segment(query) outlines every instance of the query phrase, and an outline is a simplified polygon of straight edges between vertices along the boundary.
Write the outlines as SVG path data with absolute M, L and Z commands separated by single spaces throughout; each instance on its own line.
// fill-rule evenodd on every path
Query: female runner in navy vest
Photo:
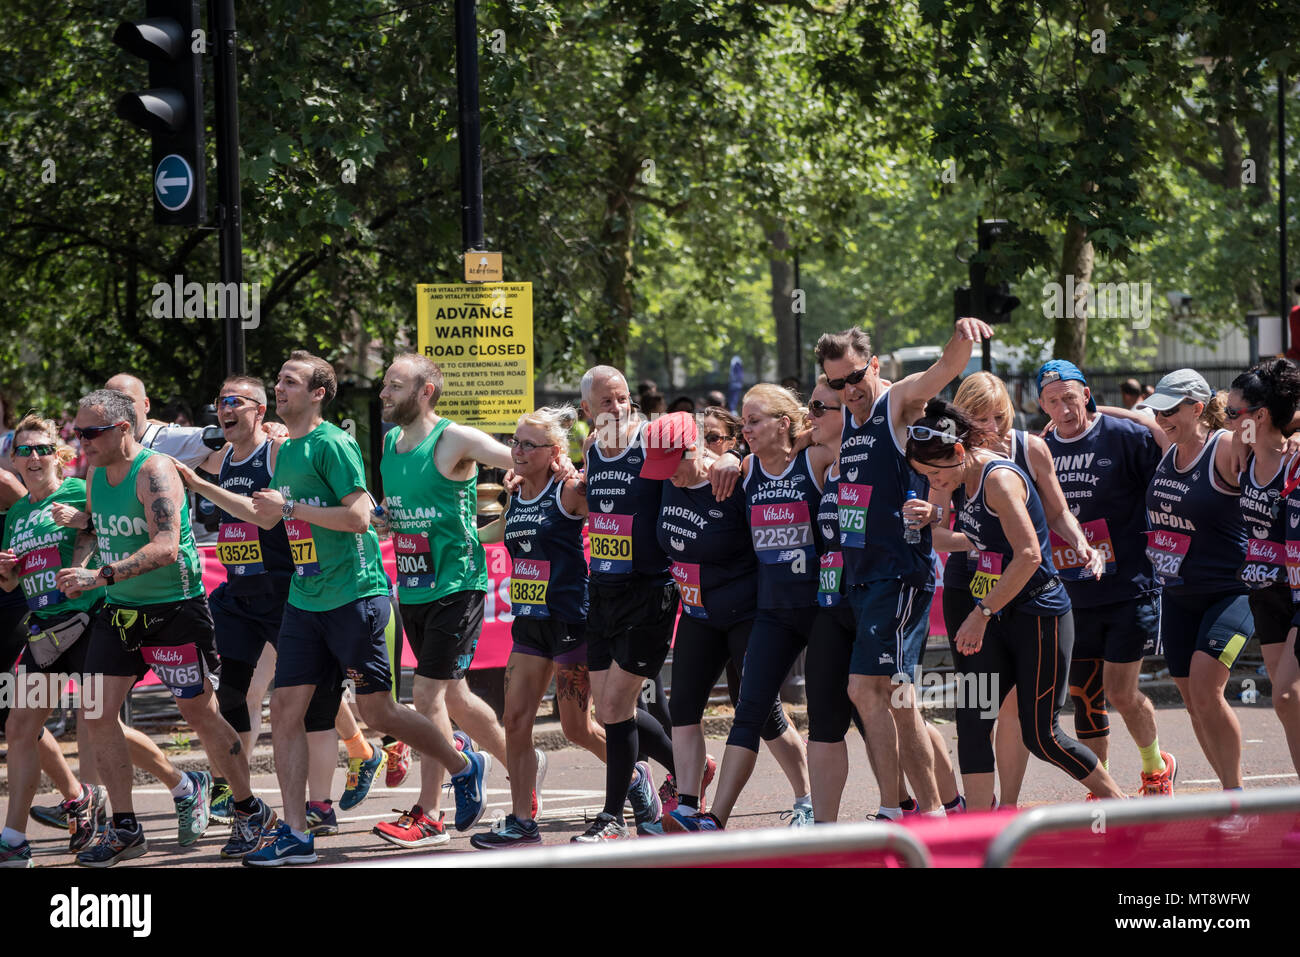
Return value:
M 480 531 L 480 541 L 504 541 L 512 560 L 511 601 L 513 647 L 506 666 L 504 723 L 507 768 L 511 785 L 512 811 L 494 830 L 473 835 L 471 845 L 484 850 L 542 843 L 532 808 L 533 782 L 541 779 L 540 753 L 533 748 L 533 726 L 538 708 L 554 673 L 558 708 L 565 737 L 605 761 L 605 733 L 591 721 L 585 626 L 588 606 L 588 574 L 581 533 L 589 509 L 576 479 L 557 478 L 553 471 L 568 452 L 568 434 L 578 417 L 571 407 L 545 407 L 521 416 L 511 440 L 514 473 L 521 481 L 501 519 Z
M 1059 728 L 1059 712 L 1068 695 L 1067 673 L 1073 636 L 1069 599 L 1052 563 L 1046 518 L 1032 479 L 1012 461 L 973 443 L 973 425 L 960 409 L 938 398 L 928 401 L 924 416 L 908 429 L 907 457 L 910 464 L 940 494 L 960 491 L 962 498 L 955 535 L 939 527 L 934 536 L 946 550 L 978 551 L 969 587 L 976 604 L 954 634 L 955 649 L 967 657 L 978 655 L 975 687 L 981 692 L 989 711 L 997 708 L 1013 687 L 1017 687 L 1022 738 L 1032 754 L 1073 776 L 1099 798 L 1119 798 L 1124 796 L 1094 754 Z

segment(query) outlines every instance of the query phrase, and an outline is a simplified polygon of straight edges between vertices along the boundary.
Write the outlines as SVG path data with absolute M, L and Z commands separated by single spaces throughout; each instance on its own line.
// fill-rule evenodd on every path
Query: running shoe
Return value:
M 574 836 L 571 840 L 572 843 L 599 843 L 604 841 L 629 839 L 633 837 L 632 831 L 614 816 L 602 811 L 597 816 L 583 834 Z
M 466 767 L 451 777 L 456 800 L 455 826 L 458 831 L 464 831 L 473 827 L 481 818 L 486 806 L 484 782 L 491 765 L 491 756 L 471 749 L 462 752 L 468 760 Z
M 653 822 L 637 824 L 635 830 L 637 837 L 657 837 L 662 836 L 666 833 L 663 824 L 663 818 L 658 822 Z
M 282 822 L 276 830 L 270 835 L 270 839 L 260 849 L 245 855 L 242 860 L 245 866 L 278 866 L 288 864 L 308 864 L 317 862 L 317 856 L 314 850 L 314 838 L 309 834 L 306 841 L 300 841 L 294 837 L 288 824 Z
M 308 802 L 306 816 L 308 832 L 315 836 L 330 836 L 339 834 L 339 827 L 336 814 L 331 799 L 324 802 Z
M 869 813 L 864 820 L 871 822 L 888 823 L 892 823 L 896 824 L 901 822 L 902 817 L 894 818 L 878 810 L 875 812 Z
M 678 793 L 673 775 L 669 771 L 659 787 L 659 795 L 663 814 L 669 814 L 678 807 Z
M 394 788 L 400 786 L 407 776 L 412 762 L 412 753 L 409 745 L 401 741 L 396 741 L 384 747 L 387 757 L 387 770 L 385 778 L 385 787 Z
M 206 771 L 187 771 L 186 775 L 193 783 L 193 793 L 188 797 L 181 799 L 174 799 L 178 821 L 178 843 L 182 846 L 189 846 L 197 842 L 206 830 L 210 819 L 210 805 L 213 782 L 212 775 Z
M 627 793 L 627 798 L 632 807 L 636 823 L 641 824 L 650 823 L 659 821 L 662 815 L 662 807 L 658 794 L 655 789 L 651 771 L 647 762 L 637 762 L 635 766 L 635 774 Z
M 476 750 L 474 743 L 468 734 L 460 730 L 455 730 L 453 734 L 453 741 L 457 750 L 463 753 Z
M 1173 796 L 1177 770 L 1177 762 L 1173 755 L 1162 750 L 1160 754 L 1165 764 L 1164 772 L 1141 773 L 1141 785 L 1140 796 Z
M 231 826 L 230 838 L 219 855 L 224 859 L 240 858 L 262 848 L 277 829 L 278 820 L 274 811 L 262 799 L 257 799 L 257 810 L 246 813 L 235 808 L 235 818 Z
M 967 808 L 965 797 L 959 794 L 951 806 L 946 804 L 942 807 L 949 816 L 966 813 Z M 995 802 L 994 807 L 997 807 Z
M 368 760 L 357 758 L 349 758 L 345 790 L 339 802 L 340 809 L 347 811 L 357 806 L 365 800 L 376 776 L 385 770 L 388 754 L 381 748 L 372 748 L 372 757 Z
M 82 785 L 82 795 L 74 802 L 66 802 L 70 853 L 76 853 L 90 844 L 97 834 L 104 830 L 107 824 L 107 790 L 102 786 Z
M 417 848 L 444 845 L 451 841 L 443 822 L 444 815 L 440 813 L 437 822 L 427 816 L 419 805 L 415 805 L 407 812 L 395 807 L 394 811 L 401 816 L 393 823 L 383 822 L 373 827 L 372 832 L 387 841 L 402 848 Z
M 914 816 L 920 814 L 920 808 L 916 801 L 909 796 L 900 802 L 900 807 L 904 817 Z
M 209 814 L 211 822 L 227 825 L 233 824 L 235 819 L 235 813 L 233 794 L 227 782 L 214 783 Z
M 30 817 L 39 823 L 59 830 L 68 831 L 67 806 L 79 800 L 75 798 L 70 801 L 64 801 L 51 806 L 32 806 L 29 811 Z
M 147 852 L 148 847 L 142 826 L 137 822 L 134 831 L 121 831 L 109 825 L 98 842 L 80 852 L 75 860 L 81 866 L 104 868 L 112 866 L 121 861 L 142 857 Z
M 705 813 L 707 809 L 706 793 L 709 785 L 714 779 L 717 767 L 717 760 L 711 755 L 706 755 L 705 769 L 702 780 L 699 797 L 700 803 L 700 812 Z
M 14 848 L 0 839 L 0 868 L 30 868 L 34 867 L 31 855 L 30 842 L 25 840 Z
M 537 764 L 537 771 L 535 781 L 535 787 L 532 794 L 531 812 L 534 823 L 539 817 L 542 809 L 542 792 L 543 784 L 548 768 L 548 758 L 545 752 L 540 749 L 535 749 Z
M 1230 838 L 1238 838 L 1243 836 L 1259 824 L 1260 819 L 1258 815 L 1243 815 L 1236 812 L 1226 817 L 1216 821 L 1211 826 L 1211 833 Z
M 789 821 L 788 827 L 793 828 L 811 827 L 814 823 L 813 810 L 809 805 L 795 804 L 792 810 L 781 812 L 781 819 Z
M 667 832 L 719 831 L 724 829 L 720 822 L 712 813 L 704 812 L 689 814 L 680 807 L 663 819 L 664 829 Z
M 534 820 L 520 821 L 514 814 L 508 814 L 503 820 L 494 825 L 490 831 L 471 836 L 470 845 L 479 849 L 489 850 L 538 845 L 542 843 L 538 826 Z

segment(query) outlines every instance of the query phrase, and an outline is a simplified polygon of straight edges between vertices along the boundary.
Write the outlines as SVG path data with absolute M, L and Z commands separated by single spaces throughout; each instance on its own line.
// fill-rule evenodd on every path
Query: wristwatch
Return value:
M 282 516 L 285 521 L 291 520 L 292 519 L 295 506 L 295 502 L 292 500 L 287 500 L 282 507 Z
M 942 520 L 945 509 L 941 506 L 935 506 L 936 511 L 931 521 L 931 525 L 938 525 Z
M 993 611 L 983 604 L 982 599 L 977 599 L 975 603 L 976 607 L 986 619 L 990 618 L 994 615 Z
M 100 568 L 98 575 L 108 585 L 115 585 L 115 570 L 112 565 L 105 565 Z

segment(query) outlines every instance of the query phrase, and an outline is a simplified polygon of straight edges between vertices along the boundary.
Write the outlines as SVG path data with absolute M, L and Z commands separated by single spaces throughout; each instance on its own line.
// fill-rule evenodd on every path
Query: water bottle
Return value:
M 911 523 L 904 517 L 904 541 L 909 544 L 918 544 L 921 540 L 921 534 L 919 526 Z M 911 501 L 917 497 L 916 492 L 909 489 L 906 494 L 906 500 Z

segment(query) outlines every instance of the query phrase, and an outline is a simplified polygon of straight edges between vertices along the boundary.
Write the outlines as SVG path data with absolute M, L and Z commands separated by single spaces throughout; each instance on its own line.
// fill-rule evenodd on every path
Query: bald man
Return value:
M 179 426 L 149 418 L 150 403 L 143 382 L 133 374 L 119 373 L 105 382 L 105 388 L 120 391 L 132 399 L 136 416 L 136 441 L 145 447 L 167 454 L 189 466 L 215 474 L 219 471 L 225 448 L 224 436 L 218 426 L 203 427 Z

